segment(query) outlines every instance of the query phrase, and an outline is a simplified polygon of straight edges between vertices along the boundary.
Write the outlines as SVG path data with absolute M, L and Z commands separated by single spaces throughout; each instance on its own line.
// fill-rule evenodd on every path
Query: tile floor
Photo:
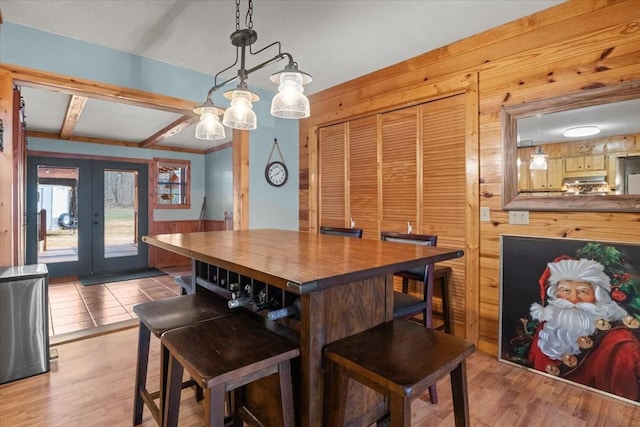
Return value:
M 133 312 L 133 306 L 139 303 L 171 297 L 179 294 L 179 287 L 174 283 L 175 276 L 189 274 L 189 266 L 165 269 L 168 275 L 98 285 L 84 286 L 76 277 L 56 278 L 49 279 L 49 336 L 55 336 L 99 327 L 138 318 Z

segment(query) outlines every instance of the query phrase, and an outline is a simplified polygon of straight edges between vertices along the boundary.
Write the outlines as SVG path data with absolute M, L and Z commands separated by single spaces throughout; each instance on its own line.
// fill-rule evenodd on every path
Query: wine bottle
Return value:
M 290 316 L 294 316 L 295 319 L 300 320 L 300 309 L 301 303 L 298 297 L 291 306 L 285 307 L 281 309 L 269 311 L 267 315 L 268 319 L 272 320 L 276 320 L 282 318 Z
M 272 309 L 276 308 L 280 305 L 278 301 L 274 298 L 272 298 L 267 301 L 262 302 L 258 302 L 254 304 L 254 309 L 255 311 L 259 311 L 267 309 Z
M 231 310 L 232 309 L 252 304 L 253 302 L 253 297 L 251 296 L 245 296 L 243 297 L 239 297 L 228 301 L 228 306 Z

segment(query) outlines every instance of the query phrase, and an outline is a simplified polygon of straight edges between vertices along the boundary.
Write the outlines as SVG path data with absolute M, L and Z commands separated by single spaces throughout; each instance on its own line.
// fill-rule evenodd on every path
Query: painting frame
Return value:
M 640 244 L 564 238 L 525 236 L 500 234 L 500 278 L 498 359 L 502 362 L 640 406 L 640 377 L 628 372 L 627 355 L 637 363 L 640 359 L 640 312 L 637 308 L 640 303 Z M 574 312 L 583 306 L 592 310 L 593 325 L 597 326 L 593 334 L 586 333 L 576 340 L 567 339 L 568 344 L 558 343 L 559 352 L 555 355 L 554 339 L 552 314 L 556 303 L 564 307 L 570 305 Z M 595 290 L 591 295 L 592 303 L 572 305 L 560 300 L 569 298 L 560 292 L 573 282 L 579 282 L 579 278 L 562 280 L 568 266 L 575 269 L 574 276 L 586 268 L 600 278 L 582 286 L 588 291 L 589 286 Z M 564 351 L 567 345 L 574 350 Z M 565 319 L 564 312 L 558 319 Z M 571 335 L 559 332 L 560 336 Z M 614 308 L 598 310 L 602 307 Z

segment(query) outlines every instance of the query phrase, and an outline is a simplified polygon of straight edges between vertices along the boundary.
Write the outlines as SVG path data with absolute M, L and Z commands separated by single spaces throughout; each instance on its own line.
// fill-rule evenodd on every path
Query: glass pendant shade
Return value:
M 201 114 L 200 121 L 196 127 L 195 133 L 195 137 L 199 139 L 210 140 L 219 140 L 225 138 L 225 132 L 224 128 L 220 122 L 217 113 L 218 109 L 214 107 L 203 107 L 201 110 Z
M 255 113 L 252 109 L 252 104 L 253 94 L 246 90 L 234 90 L 231 94 L 231 105 L 224 113 L 222 123 L 226 126 L 234 129 L 245 130 L 252 130 L 257 128 L 257 118 Z
M 547 170 L 548 167 L 546 157 L 548 157 L 544 153 L 540 147 L 536 147 L 535 153 L 531 155 L 531 161 L 529 167 L 530 170 Z
M 271 105 L 271 114 L 276 117 L 291 119 L 295 119 L 306 118 L 310 116 L 310 106 L 309 101 L 303 93 L 304 90 L 302 84 L 303 79 L 301 74 L 296 72 L 283 72 L 279 74 L 280 77 L 279 92 L 273 97 Z

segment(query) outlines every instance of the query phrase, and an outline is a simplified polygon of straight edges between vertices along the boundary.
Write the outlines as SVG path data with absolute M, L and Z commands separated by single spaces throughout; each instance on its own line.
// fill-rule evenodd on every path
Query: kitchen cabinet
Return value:
M 605 159 L 604 155 L 596 155 L 592 156 L 583 156 L 571 157 L 565 158 L 565 172 L 574 172 L 594 170 L 603 171 L 605 168 Z
M 551 158 L 547 160 L 547 170 L 531 170 L 531 184 L 533 190 L 558 191 L 562 189 L 563 183 L 563 158 Z

